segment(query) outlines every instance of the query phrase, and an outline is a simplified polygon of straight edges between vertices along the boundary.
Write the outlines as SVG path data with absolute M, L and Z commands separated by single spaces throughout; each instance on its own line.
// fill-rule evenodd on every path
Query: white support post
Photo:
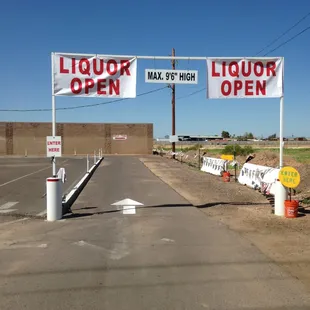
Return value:
M 87 153 L 87 174 L 89 171 L 89 156 Z
M 56 108 L 54 90 L 54 70 L 53 66 L 54 62 L 54 55 L 52 52 L 51 57 L 51 63 L 52 81 L 52 136 L 55 137 L 56 135 Z M 54 156 L 52 164 L 52 168 L 53 176 L 56 176 L 56 159 Z
M 285 212 L 285 209 L 284 202 L 287 198 L 287 192 L 286 188 L 282 185 L 278 178 L 276 184 L 275 201 L 275 205 L 274 214 L 278 216 L 284 216 Z M 279 148 L 280 152 L 279 153 L 279 162 L 280 170 L 283 166 L 283 147 L 284 149 L 283 140 L 284 118 L 284 99 L 283 95 L 280 99 L 280 127 L 279 144 L 280 142 Z
M 74 154 L 76 157 L 77 154 L 76 149 L 74 149 Z
M 62 217 L 62 183 L 60 178 L 56 177 L 46 178 L 46 191 L 47 213 L 47 221 L 56 221 L 61 219 Z
M 96 151 L 94 151 L 94 164 L 96 164 Z

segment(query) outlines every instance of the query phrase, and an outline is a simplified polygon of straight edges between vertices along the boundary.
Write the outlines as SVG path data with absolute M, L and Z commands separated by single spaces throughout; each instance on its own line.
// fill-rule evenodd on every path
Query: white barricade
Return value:
M 220 159 L 207 157 L 203 157 L 203 163 L 201 168 L 201 172 L 202 171 L 215 175 L 221 176 L 224 170 L 225 171 L 226 169 L 227 161 Z
M 278 177 L 279 169 L 269 167 L 247 163 L 243 165 L 238 178 L 239 183 L 246 185 L 254 189 L 260 189 L 264 193 L 268 194 L 275 195 L 275 187 L 276 181 Z
M 65 168 L 60 168 L 57 174 L 57 176 L 60 180 L 61 178 L 62 183 L 65 183 L 67 179 L 66 172 L 65 173 Z

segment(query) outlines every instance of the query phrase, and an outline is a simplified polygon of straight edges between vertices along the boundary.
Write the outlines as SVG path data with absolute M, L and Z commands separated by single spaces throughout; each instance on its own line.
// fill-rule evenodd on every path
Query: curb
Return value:
M 84 188 L 94 173 L 95 171 L 101 163 L 103 161 L 104 157 L 102 157 L 90 168 L 89 172 L 86 173 L 81 179 L 67 195 L 63 198 L 62 205 L 62 211 L 63 215 L 64 215 L 71 212 L 71 207 L 78 197 L 81 192 Z

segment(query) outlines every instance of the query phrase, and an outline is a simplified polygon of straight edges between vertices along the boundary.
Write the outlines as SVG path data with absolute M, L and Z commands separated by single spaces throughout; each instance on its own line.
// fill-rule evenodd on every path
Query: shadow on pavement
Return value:
M 200 208 L 207 208 L 216 206 L 221 205 L 241 206 L 255 206 L 260 205 L 265 206 L 263 205 L 268 205 L 268 202 L 257 203 L 249 202 L 216 202 L 212 203 L 209 203 L 201 205 L 198 205 L 195 207 Z
M 259 203 L 247 202 L 212 202 L 214 203 L 209 203 L 201 205 L 197 205 L 195 206 L 189 203 L 183 204 L 164 204 L 160 205 L 142 206 L 138 206 L 137 205 L 136 210 L 140 209 L 161 208 L 175 208 L 194 207 L 200 209 L 214 207 L 222 205 L 239 206 L 250 206 L 248 207 L 261 205 L 262 206 L 267 206 L 268 202 Z M 66 216 L 63 217 L 68 219 L 73 218 L 86 217 L 94 215 L 100 215 L 112 213 L 120 213 L 124 210 L 120 209 L 113 209 L 101 211 L 94 211 L 99 208 L 89 206 L 89 207 L 85 207 L 77 209 L 73 209 L 70 214 L 64 215 Z M 87 212 L 75 212 L 78 211 L 82 211 L 84 210 L 95 210 L 92 212 L 93 211 Z

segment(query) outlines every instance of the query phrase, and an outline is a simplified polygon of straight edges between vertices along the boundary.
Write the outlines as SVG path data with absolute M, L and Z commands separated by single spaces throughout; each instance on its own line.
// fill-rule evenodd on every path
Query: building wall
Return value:
M 99 123 L 95 124 L 87 123 L 57 123 L 56 133 L 62 137 L 62 151 L 64 155 L 81 154 L 90 154 L 102 147 L 104 154 L 152 154 L 153 142 L 153 124 L 107 124 Z M 50 123 L 10 123 L 0 122 L 0 155 L 29 155 L 46 155 L 46 136 L 51 135 L 52 128 Z M 113 139 L 113 135 L 127 135 L 127 140 L 118 141 Z

